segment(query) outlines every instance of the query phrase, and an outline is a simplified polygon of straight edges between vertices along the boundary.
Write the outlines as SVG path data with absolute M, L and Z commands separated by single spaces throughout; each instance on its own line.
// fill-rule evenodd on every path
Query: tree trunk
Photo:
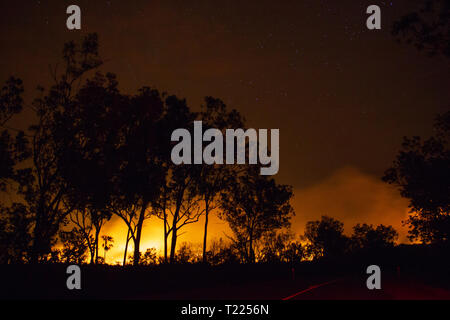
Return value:
M 33 264 L 37 263 L 38 261 L 39 254 L 38 253 L 40 245 L 40 230 L 39 232 L 40 226 L 39 219 L 36 219 L 36 223 L 33 234 L 33 244 L 31 249 L 30 262 Z
M 39 201 L 39 205 L 36 211 L 35 222 L 35 227 L 33 231 L 33 243 L 31 249 L 30 261 L 32 264 L 37 263 L 39 262 L 39 258 L 42 251 L 42 234 L 43 230 L 42 222 L 43 210 L 43 206 L 42 201 Z
M 93 264 L 94 263 L 95 253 L 95 244 L 91 244 L 89 248 L 90 254 L 90 264 Z
M 253 232 L 250 232 L 249 243 L 249 259 L 250 263 L 253 263 L 254 261 L 253 243 Z
M 177 236 L 177 225 L 179 213 L 182 203 L 185 190 L 184 186 L 178 193 L 177 201 L 176 204 L 176 208 L 175 212 L 173 216 L 172 229 L 171 247 L 170 256 L 170 263 L 174 263 L 175 261 L 175 255 Z
M 128 227 L 128 231 L 127 234 L 125 247 L 124 251 L 123 266 L 127 265 L 126 264 L 127 254 L 127 250 L 130 237 L 130 230 Z
M 168 244 L 168 240 L 167 223 L 167 215 L 165 209 L 164 210 L 164 263 L 167 263 L 168 261 L 168 252 L 167 248 Z
M 170 257 L 170 263 L 174 263 L 175 261 L 175 252 L 176 248 L 177 232 L 176 228 L 172 230 L 171 246 Z
M 148 202 L 144 202 L 141 209 L 138 222 L 136 226 L 136 234 L 134 244 L 134 248 L 133 265 L 136 265 L 135 266 L 139 264 L 140 256 L 140 242 L 142 231 L 143 224 L 145 217 L 145 212 L 147 208 Z
M 177 223 L 180 206 L 177 206 L 173 219 L 172 228 L 171 246 L 170 257 L 170 263 L 174 263 L 175 261 L 175 255 L 177 236 Z
M 100 231 L 96 226 L 95 228 L 95 264 L 98 264 L 98 252 L 99 250 L 98 251 L 99 243 L 99 235 Z
M 207 200 L 205 200 L 205 222 L 204 229 L 203 248 L 203 254 L 202 252 L 203 263 L 207 263 L 206 249 L 207 245 L 207 230 L 208 224 L 209 208 L 209 204 Z
M 101 229 L 101 223 L 99 224 L 97 220 L 92 224 L 94 225 L 95 233 L 94 244 L 93 248 L 94 254 L 91 255 L 91 260 L 92 262 L 92 257 L 95 253 L 95 264 L 98 264 L 98 254 L 99 240 L 99 236 Z
M 106 254 L 107 248 L 106 250 L 107 246 L 107 241 L 105 238 L 104 243 L 104 255 L 103 259 L 105 264 L 106 264 Z

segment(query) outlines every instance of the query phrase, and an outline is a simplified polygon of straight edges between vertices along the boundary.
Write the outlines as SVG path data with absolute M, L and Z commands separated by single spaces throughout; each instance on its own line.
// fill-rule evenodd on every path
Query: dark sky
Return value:
M 298 186 L 308 186 L 344 166 L 355 166 L 368 173 L 380 175 L 392 159 L 403 135 L 429 134 L 434 115 L 449 106 L 449 63 L 441 59 L 430 59 L 409 46 L 397 44 L 390 33 L 391 22 L 403 13 L 418 8 L 415 1 L 212 1 L 19 1 L 1 1 L 0 56 L 0 80 L 12 74 L 22 77 L 31 97 L 35 85 L 49 82 L 48 65 L 58 63 L 63 42 L 90 32 L 99 32 L 102 56 L 107 61 L 103 69 L 117 72 L 123 91 L 132 91 L 143 85 L 152 85 L 187 98 L 192 107 L 198 107 L 205 95 L 220 97 L 231 107 L 235 107 L 243 113 L 251 126 L 262 128 L 281 128 L 281 160 L 279 180 Z M 65 26 L 65 8 L 72 3 L 78 4 L 82 11 L 82 31 L 68 31 Z M 367 4 L 378 4 L 382 10 L 382 31 L 368 31 L 365 26 Z
M 48 65 L 59 62 L 63 43 L 70 39 L 80 39 L 83 34 L 97 32 L 100 38 L 101 54 L 106 62 L 102 70 L 117 73 L 121 89 L 129 93 L 146 84 L 187 98 L 191 107 L 198 108 L 204 96 L 209 95 L 223 99 L 230 107 L 237 108 L 248 120 L 248 124 L 256 128 L 279 128 L 281 147 L 279 181 L 293 185 L 298 191 L 312 188 L 344 172 L 358 172 L 378 180 L 393 159 L 404 135 L 430 135 L 434 116 L 449 107 L 449 62 L 443 58 L 430 58 L 409 46 L 397 44 L 390 33 L 392 22 L 403 14 L 416 9 L 421 1 L 333 1 L 329 0 L 259 1 L 47 1 L 2 0 L 0 7 L 0 78 L 3 82 L 11 73 L 24 79 L 28 97 L 32 97 L 37 84 L 48 84 L 50 78 Z M 71 4 L 80 5 L 82 12 L 82 31 L 66 30 L 66 7 Z M 371 4 L 380 5 L 382 12 L 382 30 L 370 31 L 366 29 L 366 7 Z M 15 119 L 14 125 L 20 126 L 25 120 Z

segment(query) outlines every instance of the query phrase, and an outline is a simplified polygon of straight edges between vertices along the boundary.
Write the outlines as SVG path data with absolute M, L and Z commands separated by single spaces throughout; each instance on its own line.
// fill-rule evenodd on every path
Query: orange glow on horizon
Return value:
M 332 175 L 315 185 L 306 188 L 294 190 L 294 197 L 291 203 L 296 213 L 292 220 L 291 230 L 295 233 L 297 240 L 299 235 L 303 234 L 304 228 L 307 221 L 318 220 L 323 215 L 327 215 L 344 222 L 345 234 L 350 235 L 355 224 L 360 223 L 392 225 L 399 234 L 398 243 L 407 243 L 407 227 L 402 226 L 402 221 L 406 219 L 408 215 L 407 201 L 399 196 L 395 189 L 381 181 L 354 168 L 341 168 Z M 125 224 L 119 217 L 114 217 L 102 228 L 102 235 L 106 234 L 114 237 L 114 246 L 107 254 L 107 263 L 114 264 L 118 263 L 122 264 L 127 229 Z M 149 248 L 155 248 L 159 255 L 163 255 L 163 222 L 154 216 L 144 222 L 140 251 L 144 253 Z M 195 250 L 201 251 L 204 228 L 204 219 L 202 216 L 197 223 L 188 225 L 179 230 L 181 234 L 176 242 L 178 247 L 184 242 L 189 242 Z M 219 219 L 213 212 L 209 218 L 208 237 L 208 244 L 220 238 L 227 242 L 226 235 L 232 234 L 226 222 Z M 127 256 L 133 253 L 133 244 L 130 240 Z M 103 256 L 103 251 L 101 247 L 99 255 Z M 168 245 L 170 249 L 170 236 Z

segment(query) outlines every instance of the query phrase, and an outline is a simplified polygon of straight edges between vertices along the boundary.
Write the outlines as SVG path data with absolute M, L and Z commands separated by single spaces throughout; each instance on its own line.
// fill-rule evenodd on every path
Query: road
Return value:
M 302 279 L 278 281 L 262 281 L 244 284 L 233 284 L 203 287 L 196 287 L 180 291 L 168 290 L 164 293 L 160 292 L 150 295 L 146 295 L 143 299 L 155 299 L 164 300 L 168 299 L 185 300 L 269 300 L 431 300 L 450 300 L 450 290 L 429 285 L 422 281 L 412 278 L 389 276 L 382 277 L 380 290 L 369 290 L 366 285 L 366 276 L 348 276 L 341 278 L 325 278 L 313 279 L 309 277 Z
M 336 279 L 320 283 L 300 289 L 299 291 L 290 293 L 281 299 L 286 300 L 378 300 L 450 300 L 450 290 L 430 286 L 420 281 L 409 278 L 393 277 L 382 278 L 381 289 L 369 290 L 366 285 L 365 280 L 360 277 L 347 277 L 349 278 Z

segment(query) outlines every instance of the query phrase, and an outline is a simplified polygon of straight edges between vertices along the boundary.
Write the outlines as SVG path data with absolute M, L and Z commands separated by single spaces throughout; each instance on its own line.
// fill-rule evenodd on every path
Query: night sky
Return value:
M 389 166 L 398 150 L 403 136 L 430 136 L 435 115 L 448 109 L 450 100 L 449 79 L 450 63 L 442 57 L 429 58 L 411 46 L 397 44 L 390 32 L 392 22 L 403 14 L 417 9 L 420 1 L 334 1 L 328 0 L 280 1 L 47 1 L 0 1 L 0 80 L 4 81 L 10 74 L 24 79 L 27 99 L 32 99 L 37 84 L 48 85 L 50 81 L 49 64 L 55 65 L 59 61 L 63 43 L 70 39 L 79 40 L 85 33 L 98 32 L 100 40 L 100 53 L 105 62 L 101 70 L 116 72 L 122 91 L 131 93 L 143 85 L 149 85 L 185 98 L 194 109 L 198 109 L 206 95 L 222 98 L 228 106 L 240 110 L 252 128 L 280 128 L 280 170 L 276 178 L 280 183 L 293 184 L 295 191 L 294 206 L 297 214 L 293 230 L 299 232 L 306 221 L 324 214 L 343 219 L 347 232 L 355 222 L 389 223 L 398 228 L 406 213 L 406 202 L 400 198 L 397 192 L 379 180 L 384 170 Z M 80 5 L 82 13 L 82 31 L 66 30 L 66 7 L 71 4 Z M 366 30 L 366 9 L 371 3 L 381 6 L 382 30 Z M 20 127 L 27 124 L 27 115 L 14 118 L 10 125 Z

